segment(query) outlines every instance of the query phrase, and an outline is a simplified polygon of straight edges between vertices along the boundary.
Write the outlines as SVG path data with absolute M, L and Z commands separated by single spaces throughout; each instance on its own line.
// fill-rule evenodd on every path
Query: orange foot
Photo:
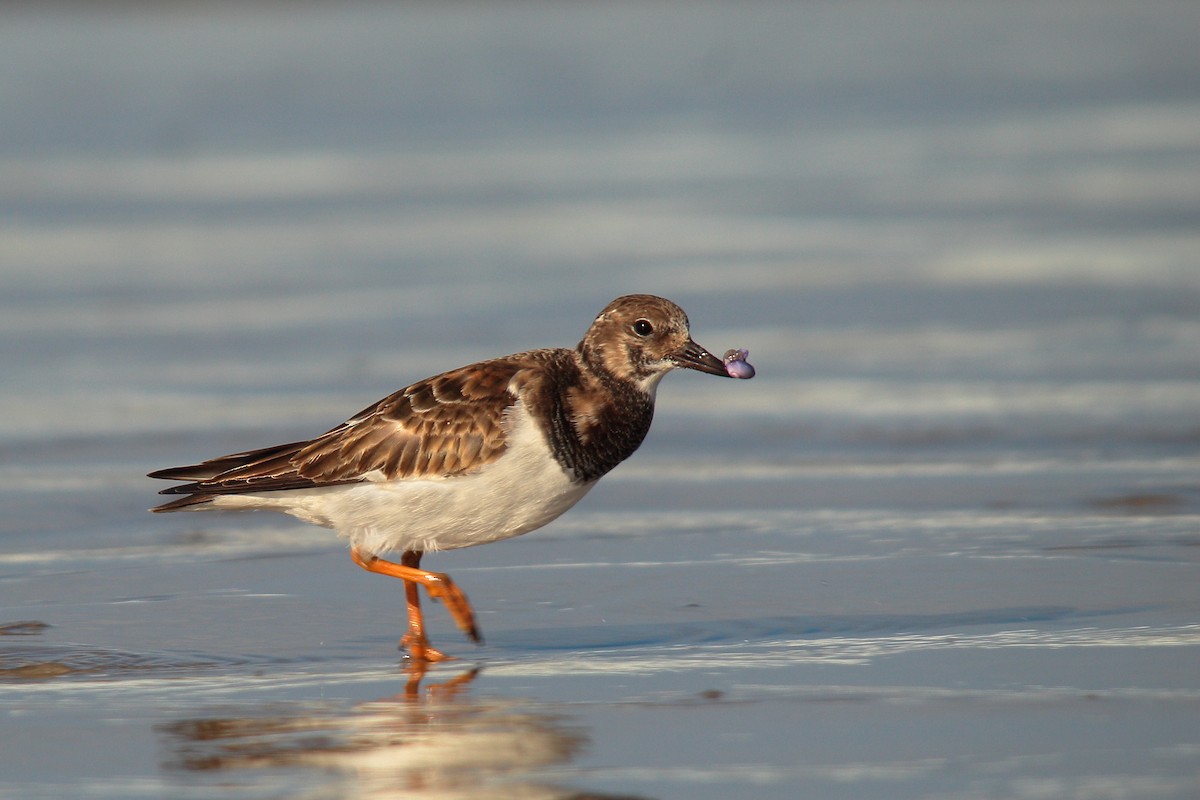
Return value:
M 473 610 L 466 596 L 449 577 L 443 573 L 429 572 L 424 572 L 421 582 L 432 599 L 439 600 L 443 603 L 458 627 L 473 643 L 482 644 L 482 638 L 476 623 Z
M 402 637 L 398 647 L 406 652 L 406 657 L 412 661 L 424 664 L 456 660 L 456 658 L 445 654 L 429 645 L 424 636 L 418 636 L 410 632 Z

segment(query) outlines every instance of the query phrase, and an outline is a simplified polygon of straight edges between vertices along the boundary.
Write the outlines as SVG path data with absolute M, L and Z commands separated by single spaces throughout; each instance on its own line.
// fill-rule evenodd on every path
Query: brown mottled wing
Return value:
M 308 488 L 358 482 L 376 477 L 387 479 L 445 477 L 471 472 L 499 458 L 505 448 L 504 412 L 518 400 L 510 388 L 515 376 L 530 364 L 522 354 L 466 367 L 423 380 L 380 400 L 341 425 L 312 440 L 226 456 L 197 465 L 152 472 L 151 477 L 195 481 L 163 490 L 161 494 L 192 494 L 199 503 L 208 496 Z M 181 499 L 159 509 L 170 510 L 189 504 Z
M 473 471 L 497 459 L 505 449 L 504 411 L 518 400 L 508 387 L 523 364 L 511 359 L 501 359 L 446 373 L 417 383 L 382 400 L 344 424 L 307 444 L 294 458 L 301 475 L 319 485 L 362 479 L 365 473 L 379 471 L 385 479 L 444 477 Z

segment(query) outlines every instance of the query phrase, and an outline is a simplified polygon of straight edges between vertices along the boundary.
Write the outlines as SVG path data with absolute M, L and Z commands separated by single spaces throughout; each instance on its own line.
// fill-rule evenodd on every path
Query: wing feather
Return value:
M 150 477 L 193 482 L 164 489 L 159 493 L 195 495 L 197 504 L 220 494 L 252 493 L 327 486 L 378 479 L 441 478 L 472 472 L 501 457 L 506 447 L 506 413 L 517 401 L 522 372 L 533 366 L 527 353 L 468 366 L 418 382 L 380 400 L 342 424 L 309 441 L 291 443 L 215 458 L 200 464 L 156 471 Z M 188 505 L 188 500 L 176 500 L 155 510 L 172 510 Z

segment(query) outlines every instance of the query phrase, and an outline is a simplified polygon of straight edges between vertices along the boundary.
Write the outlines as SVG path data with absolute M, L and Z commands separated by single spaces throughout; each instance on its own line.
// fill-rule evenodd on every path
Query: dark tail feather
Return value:
M 205 506 L 220 495 L 252 493 L 257 490 L 268 491 L 307 488 L 317 485 L 313 479 L 301 476 L 290 459 L 309 442 L 296 442 L 219 457 L 194 465 L 168 468 L 147 473 L 152 478 L 187 482 L 160 490 L 159 494 L 184 496 L 150 509 L 154 512 L 167 512 Z
M 168 468 L 148 473 L 147 477 L 158 479 L 196 481 L 209 479 L 219 474 L 222 470 L 215 468 L 210 468 L 207 461 L 205 464 Z
M 209 480 L 227 471 L 271 458 L 284 453 L 293 452 L 307 444 L 307 442 L 296 442 L 223 456 L 205 461 L 199 464 L 163 469 L 148 473 L 148 477 L 159 479 L 172 480 L 201 481 Z
M 211 494 L 192 494 L 149 509 L 155 513 L 181 510 L 193 506 L 205 504 L 211 501 L 216 496 Z

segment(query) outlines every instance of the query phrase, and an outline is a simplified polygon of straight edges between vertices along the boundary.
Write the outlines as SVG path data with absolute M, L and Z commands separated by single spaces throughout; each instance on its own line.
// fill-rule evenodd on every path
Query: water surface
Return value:
M 8 6 L 0 15 L 0 503 L 0 797 L 1191 798 L 1200 791 L 1200 358 L 1200 82 L 1194 54 L 1200 14 L 1193 4 L 1074 3 L 1020 7 L 907 4 L 174 5 L 171 9 Z M 668 295 L 689 310 L 696 339 L 714 351 L 747 346 L 760 375 L 749 383 L 673 374 L 661 386 L 656 424 L 644 448 L 552 526 L 504 544 L 428 557 L 471 594 L 488 644 L 468 645 L 436 605 L 429 614 L 435 642 L 461 659 L 415 677 L 400 660 L 401 592 L 354 566 L 332 533 L 264 515 L 152 515 L 151 469 L 319 433 L 397 387 L 446 368 L 529 347 L 572 344 L 611 297 L 637 290 Z

